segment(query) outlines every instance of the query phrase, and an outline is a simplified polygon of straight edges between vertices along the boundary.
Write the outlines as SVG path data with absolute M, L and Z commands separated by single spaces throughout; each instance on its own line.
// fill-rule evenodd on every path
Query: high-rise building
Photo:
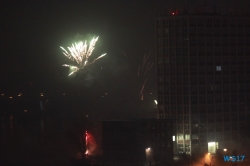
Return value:
M 188 155 L 196 152 L 206 152 L 215 153 L 217 149 L 237 149 L 238 141 L 243 139 L 250 110 L 250 17 L 246 15 L 235 15 L 231 13 L 224 15 L 219 14 L 213 11 L 202 11 L 191 14 L 186 13 L 181 13 L 177 10 L 157 17 L 156 22 L 157 56 L 158 108 L 157 117 L 160 119 L 176 119 L 174 127 L 175 136 L 174 149 L 175 153 L 186 152 Z

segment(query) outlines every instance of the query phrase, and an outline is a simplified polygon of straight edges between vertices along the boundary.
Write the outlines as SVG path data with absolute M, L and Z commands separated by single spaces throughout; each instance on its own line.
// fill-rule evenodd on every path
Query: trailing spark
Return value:
M 141 100 L 144 100 L 144 93 L 143 93 L 147 80 L 147 75 L 150 70 L 152 67 L 154 63 L 155 62 L 152 62 L 148 61 L 148 59 L 150 55 L 150 54 L 147 55 L 145 54 L 142 61 L 141 65 L 139 65 L 137 73 L 138 74 L 138 78 L 143 81 L 142 84 L 140 92 Z

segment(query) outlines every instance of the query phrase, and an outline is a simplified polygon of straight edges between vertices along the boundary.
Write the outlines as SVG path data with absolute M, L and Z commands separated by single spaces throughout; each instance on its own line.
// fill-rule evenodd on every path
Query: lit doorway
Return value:
M 215 154 L 217 149 L 219 148 L 218 143 L 219 142 L 208 142 L 208 153 L 213 154 Z

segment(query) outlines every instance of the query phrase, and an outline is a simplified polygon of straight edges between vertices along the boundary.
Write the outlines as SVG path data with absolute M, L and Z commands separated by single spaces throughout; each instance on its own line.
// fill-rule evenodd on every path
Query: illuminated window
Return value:
M 216 71 L 221 71 L 221 66 L 216 66 Z
M 178 136 L 178 140 L 183 140 L 183 135 L 181 134 L 179 135 Z

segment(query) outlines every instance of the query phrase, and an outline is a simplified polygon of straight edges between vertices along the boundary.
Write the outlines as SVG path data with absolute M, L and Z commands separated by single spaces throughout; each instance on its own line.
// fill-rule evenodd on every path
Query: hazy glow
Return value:
M 95 45 L 98 39 L 98 37 L 94 37 L 91 41 L 89 45 L 85 42 L 74 43 L 71 47 L 67 47 L 68 49 L 68 51 L 62 47 L 59 47 L 64 51 L 63 54 L 71 60 L 76 62 L 79 65 L 75 66 L 66 64 L 62 65 L 70 68 L 70 72 L 69 76 L 73 74 L 79 70 L 82 69 L 88 65 L 93 63 L 97 60 L 105 56 L 106 54 L 107 53 L 103 54 L 95 59 L 91 62 L 89 64 L 88 59 L 91 56 L 93 51 L 95 47 Z

